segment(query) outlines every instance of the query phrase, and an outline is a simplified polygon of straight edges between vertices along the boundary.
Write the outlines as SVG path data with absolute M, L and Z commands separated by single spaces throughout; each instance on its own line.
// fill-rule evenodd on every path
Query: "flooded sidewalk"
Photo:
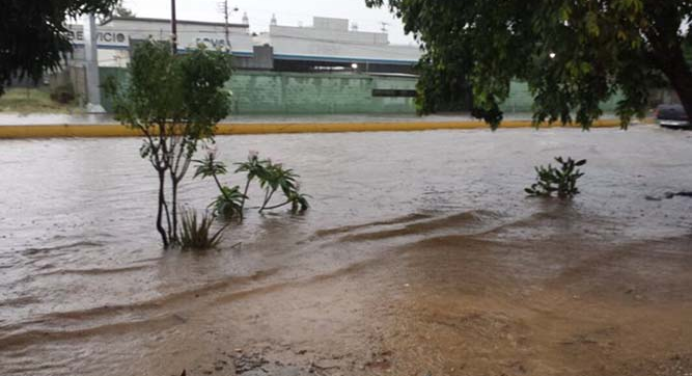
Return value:
M 667 194 L 692 189 L 692 134 L 643 125 L 628 130 L 526 129 L 371 133 L 222 136 L 217 139 L 221 160 L 228 164 L 244 159 L 250 149 L 296 170 L 314 207 L 303 215 L 249 212 L 244 223 L 230 226 L 219 249 L 201 253 L 162 251 L 154 228 L 156 177 L 147 161 L 138 158 L 138 138 L 1 140 L 0 219 L 0 374 L 5 375 L 189 375 L 464 375 L 683 376 L 692 370 L 692 199 Z M 523 189 L 534 181 L 534 165 L 547 164 L 557 155 L 588 159 L 578 198 L 565 202 L 526 198 Z M 207 182 L 186 180 L 181 189 L 181 203 L 193 208 L 205 208 L 218 192 Z M 239 184 L 241 177 L 227 176 L 229 186 Z

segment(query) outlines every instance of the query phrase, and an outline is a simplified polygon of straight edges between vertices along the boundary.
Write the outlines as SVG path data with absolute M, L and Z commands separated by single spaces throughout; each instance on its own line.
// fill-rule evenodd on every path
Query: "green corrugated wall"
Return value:
M 384 114 L 413 114 L 415 110 L 414 98 L 401 97 L 374 97 L 372 91 L 378 89 L 415 90 L 416 78 L 343 74 L 320 74 L 256 71 L 236 71 L 226 86 L 233 92 L 233 113 L 241 115 L 264 114 Z M 532 111 L 533 100 L 526 84 L 517 82 L 512 84 L 510 96 L 502 107 L 508 113 L 528 113 Z M 121 82 L 126 76 L 126 70 L 121 68 L 101 68 L 101 79 L 114 74 Z M 602 105 L 605 111 L 612 112 L 619 98 L 617 97 Z M 109 102 L 104 98 L 104 106 L 110 110 Z
M 235 71 L 226 87 L 233 93 L 233 113 L 242 115 L 259 114 L 329 114 L 408 113 L 413 114 L 415 110 L 414 98 L 399 97 L 395 98 L 373 97 L 373 89 L 388 89 L 415 90 L 416 79 L 409 77 L 392 77 L 363 75 L 315 74 L 257 71 Z M 126 70 L 118 68 L 100 68 L 102 82 L 108 75 L 115 75 L 119 81 L 125 80 Z M 104 100 L 104 107 L 110 108 L 108 101 Z

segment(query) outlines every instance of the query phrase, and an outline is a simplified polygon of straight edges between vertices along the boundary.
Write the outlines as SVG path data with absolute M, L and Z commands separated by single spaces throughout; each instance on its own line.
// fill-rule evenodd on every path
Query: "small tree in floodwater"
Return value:
M 230 94 L 223 86 L 231 77 L 231 57 L 221 52 L 207 50 L 202 47 L 185 54 L 175 55 L 169 42 L 147 41 L 136 46 L 128 69 L 129 77 L 125 84 L 121 85 L 110 76 L 104 87 L 106 94 L 112 101 L 115 118 L 125 125 L 142 133 L 145 137 L 140 153 L 141 157 L 149 160 L 158 175 L 158 208 L 156 226 L 165 248 L 179 243 L 178 226 L 178 187 L 188 170 L 199 143 L 203 141 L 213 142 L 216 124 L 230 114 Z
M 530 187 L 525 189 L 526 193 L 532 196 L 548 197 L 555 193 L 558 197 L 563 199 L 572 197 L 580 193 L 577 187 L 577 181 L 585 174 L 577 168 L 585 165 L 588 161 L 584 160 L 576 161 L 571 158 L 565 160 L 561 157 L 554 158 L 560 165 L 559 169 L 550 164 L 546 167 L 541 165 L 535 168 L 537 175 L 537 182 Z

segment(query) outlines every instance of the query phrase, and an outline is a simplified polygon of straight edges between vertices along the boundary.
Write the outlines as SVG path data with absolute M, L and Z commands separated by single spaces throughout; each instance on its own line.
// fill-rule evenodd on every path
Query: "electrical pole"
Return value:
M 225 23 L 225 46 L 228 52 L 230 49 L 230 45 L 229 30 L 228 23 L 229 17 L 228 4 L 228 0 L 224 0 L 223 7 Z
M 219 10 L 224 16 L 225 44 L 226 52 L 230 52 L 231 50 L 230 34 L 229 27 L 229 18 L 231 12 L 237 12 L 239 9 L 236 7 L 230 9 L 228 4 L 228 0 L 224 0 L 218 4 Z
M 177 54 L 177 33 L 176 8 L 176 4 L 175 0 L 171 0 L 171 30 L 172 34 L 171 38 L 172 40 L 172 44 L 173 54 Z

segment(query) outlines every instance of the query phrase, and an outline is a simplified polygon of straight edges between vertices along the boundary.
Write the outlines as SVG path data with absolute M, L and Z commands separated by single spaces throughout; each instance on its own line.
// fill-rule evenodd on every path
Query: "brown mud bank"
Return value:
M 692 237 L 619 244 L 612 244 L 566 235 L 536 241 L 502 240 L 496 234 L 524 227 L 555 225 L 554 221 L 534 218 L 472 235 L 435 237 L 391 248 L 386 256 L 321 277 L 254 295 L 222 309 L 225 314 L 210 321 L 229 320 L 231 328 L 216 328 L 210 335 L 214 349 L 178 363 L 190 375 L 440 375 L 661 375 L 680 376 L 692 374 Z M 406 228 L 420 236 L 423 229 L 440 228 L 444 220 L 434 219 L 405 225 L 400 231 L 367 231 L 399 237 Z M 447 217 L 450 228 L 456 227 L 461 216 Z M 356 234 L 348 234 L 343 238 L 351 241 Z
M 12 361 L 41 357 L 49 368 L 60 362 L 62 352 L 83 351 L 81 366 L 63 374 L 138 375 L 260 375 L 595 375 L 680 376 L 692 374 L 692 237 L 684 236 L 650 241 L 614 242 L 602 236 L 581 236 L 593 227 L 607 226 L 607 222 L 570 216 L 559 209 L 510 221 L 487 211 L 476 211 L 444 216 L 410 215 L 379 222 L 328 229 L 315 233 L 306 242 L 319 243 L 319 247 L 339 249 L 347 245 L 382 249 L 378 256 L 326 272 L 289 280 L 276 279 L 275 271 L 255 274 L 244 281 L 221 283 L 145 304 L 128 307 L 111 307 L 52 317 L 66 331 L 30 332 L 0 339 L 0 348 L 12 354 Z M 531 239 L 518 236 L 539 228 L 554 235 Z M 92 329 L 75 329 L 79 322 L 109 322 Z M 239 289 L 232 286 L 244 283 L 248 287 Z M 127 322 L 113 324 L 126 316 Z

